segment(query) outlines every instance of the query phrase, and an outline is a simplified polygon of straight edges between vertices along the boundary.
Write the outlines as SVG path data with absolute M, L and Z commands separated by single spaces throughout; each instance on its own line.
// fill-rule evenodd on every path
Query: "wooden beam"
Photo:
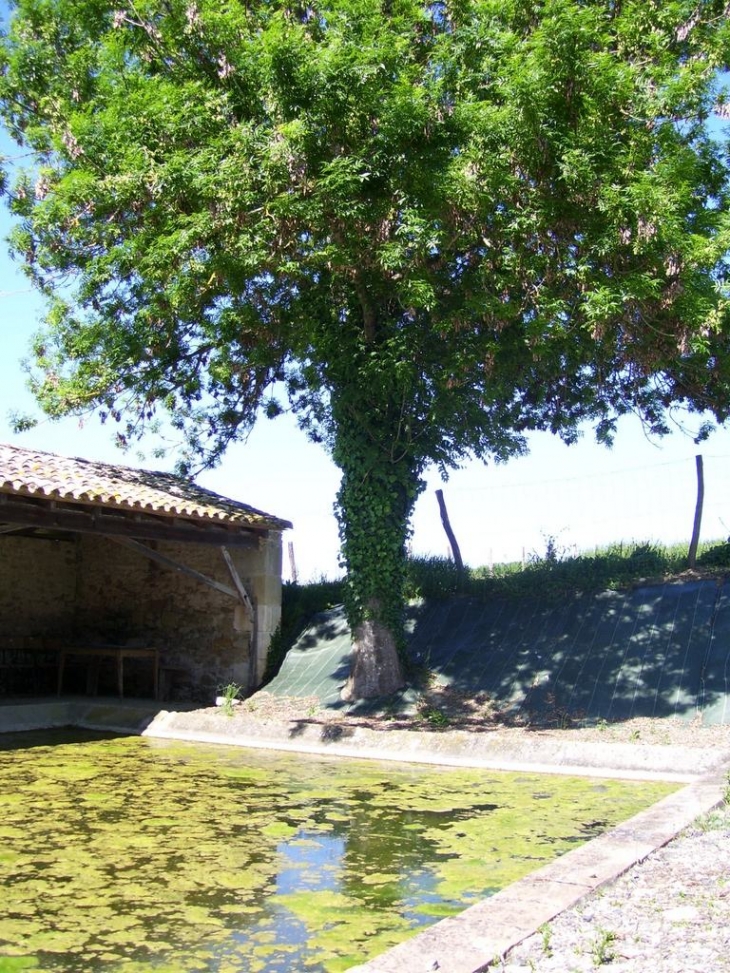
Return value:
M 16 524 L 21 526 L 71 531 L 79 533 L 192 543 L 198 543 L 220 546 L 254 548 L 258 547 L 260 537 L 268 531 L 252 528 L 227 528 L 215 526 L 199 526 L 192 524 L 168 523 L 163 517 L 139 519 L 139 514 L 133 511 L 126 513 L 106 513 L 97 507 L 89 511 L 61 505 L 56 502 L 42 503 L 10 499 L 0 493 L 0 523 Z
M 257 658 L 258 624 L 257 614 L 230 555 L 226 548 L 222 546 L 221 551 L 241 601 L 248 616 L 252 627 L 249 645 L 248 688 L 252 693 L 257 687 Z
M 254 616 L 254 611 L 252 603 L 229 553 L 224 546 L 221 550 L 223 557 L 242 603 L 250 619 L 253 620 Z
M 170 569 L 187 576 L 221 593 L 238 601 L 239 593 L 235 590 L 195 570 L 172 559 L 149 547 L 130 538 L 114 537 L 107 538 L 113 541 L 157 562 Z

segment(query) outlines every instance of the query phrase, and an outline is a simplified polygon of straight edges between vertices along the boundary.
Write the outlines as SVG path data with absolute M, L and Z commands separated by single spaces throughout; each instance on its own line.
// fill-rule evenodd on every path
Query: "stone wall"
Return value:
M 0 696 L 23 695 L 47 695 L 56 692 L 58 665 L 58 647 L 65 636 L 73 629 L 75 596 L 77 547 L 73 535 L 66 541 L 22 537 L 0 534 Z
M 211 702 L 221 688 L 234 682 L 246 691 L 258 685 L 263 674 L 269 640 L 279 624 L 281 599 L 281 535 L 273 531 L 255 550 L 229 547 L 229 552 L 255 608 L 257 622 L 254 626 L 240 602 L 186 575 L 155 562 L 138 551 L 102 537 L 79 535 L 71 543 L 2 538 L 0 552 L 0 624 L 12 619 L 13 631 L 20 635 L 57 635 L 84 644 L 105 643 L 150 646 L 160 649 L 163 687 L 169 697 Z M 233 588 L 233 583 L 219 546 L 158 542 L 155 550 L 172 560 Z M 149 665 L 125 662 L 125 692 L 145 694 L 150 690 Z M 106 666 L 100 689 L 113 688 L 113 672 Z M 69 670 L 69 685 L 83 691 L 73 672 Z
M 238 601 L 184 574 L 167 567 L 115 542 L 84 536 L 79 567 L 77 624 L 87 637 L 119 641 L 139 640 L 161 649 L 163 670 L 171 669 L 171 681 L 178 685 L 178 691 L 197 699 L 212 701 L 218 690 L 231 682 L 248 689 L 258 684 L 263 673 L 268 641 L 280 618 L 281 578 L 281 535 L 275 534 L 272 540 L 262 542 L 260 549 L 231 548 L 229 553 L 256 608 L 264 618 L 264 624 L 257 627 L 254 656 L 250 653 L 255 628 Z M 234 587 L 219 546 L 160 543 L 155 548 L 166 557 L 230 587 Z M 272 578 L 266 573 L 278 564 L 279 574 Z
M 20 537 L 0 534 L 0 625 L 3 637 L 38 637 L 63 635 L 73 627 L 76 577 L 76 544 L 73 534 L 65 541 Z

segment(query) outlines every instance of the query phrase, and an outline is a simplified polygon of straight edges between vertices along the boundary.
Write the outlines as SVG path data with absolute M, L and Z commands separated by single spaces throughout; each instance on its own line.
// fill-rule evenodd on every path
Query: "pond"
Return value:
M 285 755 L 220 746 L 56 731 L 0 735 L 0 972 L 137 973 L 265 973 L 342 971 L 380 952 L 440 918 L 459 911 L 658 800 L 677 785 L 447 769 Z

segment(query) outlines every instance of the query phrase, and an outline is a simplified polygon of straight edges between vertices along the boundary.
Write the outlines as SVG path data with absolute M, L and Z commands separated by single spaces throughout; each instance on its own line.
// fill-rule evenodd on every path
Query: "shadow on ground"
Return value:
M 696 580 L 573 596 L 556 605 L 535 600 L 482 602 L 462 597 L 411 608 L 408 650 L 413 663 L 437 685 L 456 696 L 488 701 L 491 712 L 501 719 L 532 725 L 610 722 L 642 717 L 702 718 L 704 725 L 729 723 L 730 629 L 730 591 L 723 580 Z M 317 697 L 325 707 L 356 714 L 382 710 L 385 704 L 395 711 L 408 711 L 418 705 L 420 690 L 412 687 L 394 699 L 347 706 L 338 698 L 349 668 L 350 634 L 341 608 L 316 617 L 289 652 L 278 676 L 265 689 L 276 696 Z

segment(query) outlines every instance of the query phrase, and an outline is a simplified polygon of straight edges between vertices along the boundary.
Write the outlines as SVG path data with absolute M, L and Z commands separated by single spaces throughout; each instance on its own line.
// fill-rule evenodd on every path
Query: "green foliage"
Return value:
M 468 568 L 465 575 L 461 574 L 452 560 L 438 556 L 417 556 L 408 558 L 407 567 L 407 594 L 410 599 L 421 598 L 428 600 L 444 600 L 454 595 L 468 592 L 473 574 Z
M 347 411 L 339 413 L 339 404 L 332 409 L 339 420 L 337 443 L 333 456 L 343 472 L 337 499 L 342 557 L 342 566 L 346 568 L 345 605 L 353 629 L 365 618 L 379 619 L 395 634 L 401 649 L 403 624 L 406 548 L 411 511 L 421 487 L 420 471 L 407 461 L 383 463 L 380 451 L 370 443 L 362 422 L 353 422 Z M 386 395 L 379 403 L 372 402 L 370 415 L 382 413 L 382 422 L 377 425 L 382 447 L 387 447 L 388 430 L 392 428 L 392 400 Z
M 400 626 L 408 520 L 429 463 L 446 469 L 471 456 L 503 461 L 525 449 L 525 432 L 543 428 L 573 442 L 580 422 L 591 420 L 601 441 L 611 442 L 618 416 L 636 410 L 658 434 L 667 430 L 666 411 L 676 403 L 724 421 L 730 413 L 730 373 L 728 160 L 717 133 L 725 113 L 721 70 L 728 62 L 730 31 L 722 0 L 664 2 L 447 0 L 427 5 L 411 0 L 318 0 L 302 8 L 274 1 L 223 5 L 213 0 L 17 0 L 0 51 L 0 116 L 33 161 L 3 189 L 18 223 L 11 246 L 49 302 L 44 329 L 35 342 L 32 389 L 51 417 L 92 409 L 119 424 L 118 441 L 127 445 L 166 417 L 184 440 L 181 467 L 217 462 L 231 441 L 244 439 L 258 415 L 293 409 L 306 433 L 329 448 L 343 475 L 337 504 L 351 623 L 374 617 L 397 634 Z
M 498 564 L 491 568 L 468 568 L 462 577 L 451 560 L 438 557 L 419 557 L 408 559 L 408 597 L 441 600 L 458 595 L 484 599 L 499 597 L 520 598 L 534 595 L 538 591 L 541 597 L 561 597 L 568 594 L 621 588 L 634 583 L 660 579 L 679 574 L 687 569 L 687 544 L 668 547 L 647 543 L 619 543 L 594 552 L 555 558 L 549 548 L 544 559 L 534 554 L 527 563 Z M 707 570 L 726 568 L 730 560 L 727 543 L 708 542 L 702 546 L 697 565 Z
M 418 718 L 436 729 L 446 729 L 450 724 L 450 720 L 447 714 L 441 709 L 437 707 L 431 706 L 424 702 L 418 705 Z
M 730 567 L 730 543 L 718 543 L 711 546 L 705 546 L 705 549 L 697 556 L 697 566 L 703 568 L 726 568 Z

